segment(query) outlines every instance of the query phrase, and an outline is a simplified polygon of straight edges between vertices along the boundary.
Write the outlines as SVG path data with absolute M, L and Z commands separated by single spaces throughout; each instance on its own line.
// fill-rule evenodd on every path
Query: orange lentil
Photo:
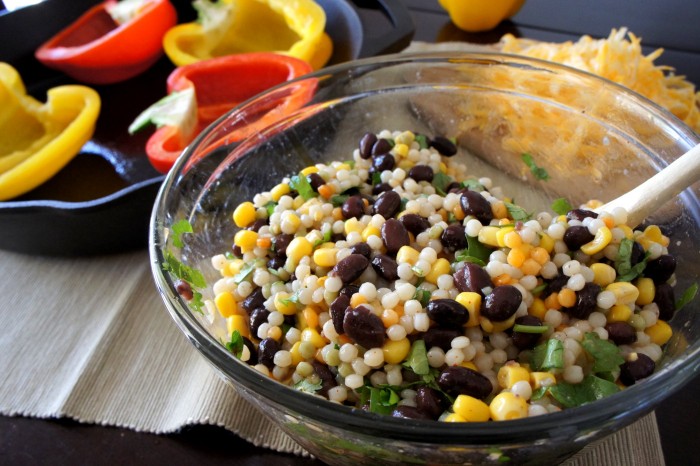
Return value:
M 334 192 L 333 188 L 327 184 L 322 185 L 318 187 L 318 192 L 323 198 L 328 199 L 333 196 Z
M 567 288 L 563 288 L 558 295 L 558 300 L 561 306 L 569 308 L 574 306 L 576 302 L 576 293 L 572 290 Z
M 554 292 L 553 291 L 546 299 L 545 297 L 544 303 L 547 309 L 553 309 L 558 310 L 562 307 L 559 301 L 558 297 L 558 293 Z
M 269 249 L 271 246 L 271 238 L 269 237 L 259 237 L 256 242 L 257 247 L 259 247 L 263 249 Z

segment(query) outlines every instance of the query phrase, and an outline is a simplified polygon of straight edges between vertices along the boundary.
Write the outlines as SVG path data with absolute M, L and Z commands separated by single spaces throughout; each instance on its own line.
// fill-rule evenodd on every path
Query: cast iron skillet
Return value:
M 166 94 L 166 77 L 175 68 L 165 55 L 145 73 L 121 83 L 93 87 L 101 95 L 102 107 L 94 135 L 72 162 L 51 180 L 31 192 L 7 202 L 0 202 L 0 249 L 35 255 L 73 256 L 122 252 L 146 247 L 148 222 L 157 192 L 164 177 L 150 166 L 143 149 L 151 130 L 130 137 L 126 128 L 142 110 Z M 408 45 L 414 33 L 414 25 L 407 9 L 400 0 L 316 0 L 325 10 L 327 17 L 326 31 L 334 41 L 334 51 L 329 64 L 400 51 Z M 30 94 L 44 103 L 48 88 L 63 84 L 74 83 L 71 78 L 42 66 L 34 57 L 34 50 L 98 1 L 94 0 L 46 0 L 39 4 L 11 12 L 0 10 L 0 60 L 9 63 L 19 71 Z M 196 15 L 189 0 L 171 0 L 177 9 L 179 23 L 193 21 Z

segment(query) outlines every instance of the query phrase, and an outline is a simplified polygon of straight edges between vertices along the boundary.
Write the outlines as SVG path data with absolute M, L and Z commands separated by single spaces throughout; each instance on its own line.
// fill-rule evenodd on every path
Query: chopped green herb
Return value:
M 565 215 L 573 209 L 573 208 L 566 198 L 559 198 L 554 200 L 551 206 L 552 211 L 560 215 Z
M 546 289 L 548 285 L 546 283 L 542 283 L 544 284 L 539 285 L 533 289 L 532 289 L 531 293 L 536 297 L 537 297 Z
M 230 251 L 226 251 L 224 254 L 224 256 L 227 258 L 225 259 L 231 260 L 235 259 L 235 255 Z
M 467 249 L 458 251 L 455 255 L 455 260 L 458 262 L 467 262 L 474 263 L 483 267 L 487 264 L 482 260 L 476 257 L 470 256 Z
M 590 375 L 585 377 L 581 383 L 575 384 L 571 384 L 563 382 L 548 387 L 548 392 L 560 403 L 567 408 L 576 407 L 611 395 L 620 391 L 620 388 L 614 383 L 599 377 Z
M 541 370 L 560 369 L 564 367 L 563 352 L 564 352 L 563 343 L 559 340 L 555 339 L 551 339 L 535 347 L 532 353 L 531 364 L 535 370 Z
M 390 386 L 381 386 L 377 387 L 365 385 L 356 390 L 360 396 L 360 404 L 363 405 L 368 404 L 371 412 L 384 415 L 390 415 L 393 410 L 401 399 L 396 390 L 401 388 L 396 387 L 396 389 Z
M 631 264 L 631 257 L 633 250 L 634 240 L 624 238 L 620 243 L 618 250 L 618 255 L 615 261 L 615 268 L 618 275 L 616 280 L 628 282 L 631 281 L 640 275 L 646 266 L 646 263 L 649 257 L 649 253 L 646 253 L 644 258 L 639 262 L 633 266 Z
M 314 242 L 313 247 L 314 249 L 321 245 L 330 241 L 332 236 L 332 230 L 331 228 L 327 228 L 324 233 L 322 238 Z
M 408 204 L 408 199 L 407 199 L 403 197 L 401 199 L 400 212 L 404 211 L 406 208 L 407 202 Z
M 377 185 L 382 183 L 381 174 L 382 173 L 377 172 L 373 172 L 371 176 L 371 181 L 372 185 Z
M 269 201 L 265 206 L 265 207 L 267 211 L 268 217 L 272 216 L 274 213 L 277 203 L 273 201 Z
M 349 165 L 351 169 L 354 169 L 355 167 L 355 161 L 353 160 L 347 160 L 342 163 Z
M 543 334 L 550 328 L 546 325 L 529 325 L 515 324 L 513 327 L 513 331 L 516 332 L 534 334 Z
M 306 177 L 302 174 L 291 177 L 289 185 L 291 189 L 297 192 L 303 199 L 308 200 L 317 196 L 313 189 Z
M 206 281 L 202 273 L 201 272 L 182 263 L 169 252 L 165 252 L 165 262 L 162 269 L 171 273 L 178 278 L 187 282 L 193 287 L 199 288 L 203 288 L 207 286 Z
M 334 207 L 338 207 L 342 206 L 345 201 L 351 196 L 348 195 L 335 195 L 330 198 L 331 203 Z
M 474 179 L 467 179 L 460 183 L 462 187 L 471 190 L 480 192 L 485 190 L 485 188 L 478 180 Z
M 492 251 L 493 250 L 479 242 L 477 237 L 472 237 L 466 234 L 467 244 L 468 244 L 467 248 L 459 253 L 457 260 L 462 261 L 473 262 L 483 266 L 489 261 L 489 257 Z
M 611 341 L 601 339 L 596 332 L 586 332 L 581 344 L 584 349 L 593 360 L 594 362 L 592 369 L 593 373 L 616 371 L 620 365 L 624 363 L 624 359 L 620 353 L 620 349 Z
M 675 305 L 675 309 L 678 310 L 690 302 L 695 298 L 698 291 L 698 285 L 699 284 L 695 283 L 686 289 L 680 298 Z
M 550 177 L 545 169 L 536 165 L 532 156 L 532 155 L 525 153 L 521 156 L 524 163 L 529 167 L 531 172 L 536 179 L 544 181 L 548 180 Z
M 296 292 L 293 294 L 288 298 L 280 299 L 281 303 L 286 306 L 292 303 L 297 304 L 299 303 L 299 292 Z
M 507 202 L 505 202 L 506 207 L 511 217 L 516 221 L 527 221 L 532 218 L 532 214 L 527 212 L 521 207 L 517 205 Z
M 426 136 L 421 134 L 417 134 L 416 136 L 415 134 L 415 140 L 419 145 L 420 149 L 425 149 L 429 147 L 428 140 Z
M 447 188 L 453 181 L 451 177 L 442 172 L 438 171 L 438 172 L 434 174 L 433 179 L 431 183 L 436 190 L 437 194 L 442 196 L 446 196 Z
M 413 299 L 415 299 L 419 301 L 424 308 L 427 305 L 429 301 L 431 296 L 431 292 L 427 290 L 423 289 L 417 288 L 414 294 Z
M 430 368 L 427 356 L 427 351 L 425 343 L 423 339 L 418 339 L 413 342 L 408 356 L 406 360 L 403 364 L 406 367 L 411 369 L 415 374 L 423 376 L 429 374 Z
M 187 219 L 182 219 L 175 223 L 171 227 L 171 231 L 174 233 L 173 244 L 176 247 L 181 248 L 185 245 L 182 240 L 182 235 L 186 233 L 193 233 L 193 228 Z
M 424 270 L 416 266 L 412 266 L 411 269 L 416 276 L 419 277 L 425 277 L 426 273 Z
M 245 280 L 248 276 L 252 274 L 252 273 L 259 264 L 257 260 L 245 263 L 241 268 L 241 269 L 233 278 L 234 283 L 239 284 Z
M 322 383 L 320 380 L 316 383 L 312 383 L 306 379 L 303 379 L 293 385 L 295 389 L 310 394 L 314 394 L 322 388 Z
M 232 333 L 229 341 L 225 343 L 225 347 L 231 352 L 239 359 L 241 358 L 244 345 L 244 341 L 241 335 L 238 330 L 234 330 Z

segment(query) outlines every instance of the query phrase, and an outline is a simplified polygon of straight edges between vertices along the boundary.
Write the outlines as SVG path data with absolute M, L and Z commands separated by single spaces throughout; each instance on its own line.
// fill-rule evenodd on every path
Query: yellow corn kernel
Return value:
M 487 422 L 490 418 L 490 410 L 489 405 L 478 399 L 467 395 L 458 395 L 453 404 L 453 409 L 454 413 L 462 417 L 465 422 Z
M 461 366 L 478 372 L 478 369 L 474 362 L 470 361 L 464 361 L 459 365 Z
M 528 402 L 522 397 L 510 392 L 502 392 L 494 397 L 489 406 L 491 418 L 496 421 L 500 421 L 518 419 L 527 417 L 528 413 Z
M 356 232 L 361 234 L 364 228 L 364 226 L 358 219 L 354 218 L 346 219 L 344 227 L 346 236 L 352 232 Z
M 306 201 L 306 200 L 303 196 L 299 195 L 300 196 L 295 197 L 293 201 L 292 207 L 296 210 L 301 208 L 301 207 Z
M 593 263 L 590 267 L 594 274 L 593 282 L 601 287 L 605 287 L 610 284 L 614 282 L 616 278 L 616 270 L 611 266 L 607 264 L 601 263 Z
M 335 266 L 337 262 L 336 258 L 337 250 L 336 248 L 326 248 L 320 247 L 313 252 L 313 260 L 315 264 L 321 267 L 331 267 Z
M 543 387 L 552 386 L 556 384 L 556 379 L 555 375 L 549 372 L 530 372 L 530 383 L 533 389 L 538 389 Z
M 320 196 L 326 199 L 327 199 L 331 198 L 334 194 L 335 192 L 333 187 L 327 184 L 322 185 L 318 187 L 318 192 Z
M 449 274 L 451 269 L 450 263 L 447 259 L 443 258 L 438 258 L 432 266 L 430 272 L 425 276 L 425 280 L 433 284 L 437 284 L 438 277 L 445 274 Z
M 350 301 L 350 306 L 354 308 L 362 304 L 366 304 L 368 302 L 366 297 L 363 295 L 359 293 L 354 293 L 351 298 Z
M 573 290 L 566 288 L 562 288 L 558 294 L 558 299 L 559 303 L 562 307 L 566 307 L 568 308 L 573 307 L 576 303 L 576 298 L 577 300 L 576 294 Z
M 455 413 L 451 413 L 449 414 L 443 418 L 443 422 L 448 422 L 452 423 L 459 422 L 468 422 L 460 415 Z
M 224 291 L 216 295 L 214 302 L 217 309 L 222 317 L 226 318 L 238 313 L 238 306 L 236 301 L 232 293 L 228 291 Z
M 656 225 L 650 225 L 644 230 L 643 235 L 650 240 L 657 243 L 662 244 L 665 238 L 660 228 Z
M 319 323 L 319 319 L 317 311 L 312 306 L 307 306 L 301 313 L 302 319 L 300 320 L 300 326 L 303 327 L 314 328 L 318 327 Z M 301 321 L 303 319 L 303 324 Z
M 406 158 L 400 158 L 399 163 L 398 161 L 397 167 L 407 172 L 414 166 L 415 166 L 415 162 L 412 161 Z
M 297 313 L 297 307 L 296 303 L 290 300 L 291 295 L 288 292 L 281 291 L 276 293 L 273 301 L 276 310 L 284 315 L 292 315 Z
M 385 328 L 389 328 L 391 325 L 398 324 L 400 318 L 398 313 L 393 309 L 384 309 L 380 317 L 383 323 Z
M 614 282 L 605 287 L 605 290 L 611 292 L 615 295 L 616 299 L 616 304 L 632 304 L 636 301 L 639 296 L 639 290 L 633 284 L 626 282 Z
M 541 245 L 537 247 L 533 247 L 530 251 L 530 258 L 536 261 L 539 265 L 543 265 L 550 260 L 550 253 Z
M 308 342 L 312 344 L 317 349 L 321 348 L 327 344 L 327 340 L 320 335 L 318 331 L 312 328 L 306 327 L 301 333 L 301 342 Z
M 508 389 L 512 388 L 515 383 L 521 381 L 525 381 L 529 382 L 530 374 L 528 370 L 517 363 L 507 363 L 498 370 L 497 377 L 498 382 L 501 388 Z
M 618 227 L 624 234 L 626 239 L 633 239 L 634 237 L 634 233 L 632 228 L 627 225 L 621 224 L 622 225 L 617 225 L 617 229 Z
M 278 326 L 270 326 L 267 332 L 267 337 L 275 340 L 280 341 L 280 340 L 282 336 L 282 331 L 280 327 Z
M 636 304 L 640 306 L 644 306 L 653 302 L 655 295 L 655 285 L 652 279 L 643 277 L 635 280 L 635 285 L 639 291 L 639 295 L 636 300 Z
M 507 256 L 507 260 L 508 264 L 514 267 L 519 268 L 522 266 L 526 258 L 527 258 L 523 252 L 521 248 L 516 248 L 510 250 Z
M 503 238 L 505 247 L 514 248 L 520 247 L 523 243 L 520 234 L 512 230 L 505 234 Z
M 557 292 L 553 292 L 548 296 L 544 299 L 544 304 L 547 309 L 553 309 L 557 310 L 561 309 L 561 304 L 559 303 L 558 294 Z
M 507 285 L 511 284 L 512 280 L 512 278 L 509 274 L 505 273 L 500 275 L 499 275 L 493 279 L 493 282 L 494 286 L 498 286 Z
M 415 249 L 409 246 L 402 246 L 398 251 L 396 257 L 396 262 L 400 264 L 401 263 L 409 263 L 407 264 L 415 265 L 419 257 L 419 252 Z
M 673 333 L 672 329 L 668 323 L 662 320 L 658 320 L 655 324 L 650 327 L 646 328 L 644 331 L 650 338 L 652 342 L 660 346 L 664 345 L 668 342 L 671 337 Z
M 544 249 L 547 253 L 551 254 L 554 248 L 555 242 L 549 235 L 545 234 L 543 234 L 540 238 L 540 247 Z
M 393 148 L 393 152 L 397 155 L 402 158 L 407 156 L 409 151 L 409 147 L 405 144 L 401 143 L 397 143 Z
M 610 230 L 607 226 L 603 226 L 597 230 L 594 239 L 580 247 L 581 251 L 588 255 L 592 255 L 597 253 L 603 250 L 611 242 L 612 238 L 612 234 Z
M 411 144 L 415 139 L 415 134 L 411 131 L 406 130 L 408 131 L 404 131 L 397 135 L 394 139 L 395 143 L 400 144 L 411 145 Z
M 528 313 L 533 316 L 537 317 L 541 320 L 544 320 L 544 317 L 547 311 L 544 301 L 540 298 L 535 298 L 532 304 L 528 310 Z
M 485 226 L 480 229 L 477 237 L 479 242 L 494 247 L 498 247 L 497 234 L 500 228 L 493 226 Z
M 479 325 L 480 313 L 482 298 L 480 294 L 475 292 L 460 292 L 455 298 L 455 300 L 467 309 L 469 313 L 469 319 L 465 325 L 467 327 L 474 327 Z
M 394 340 L 387 339 L 382 348 L 385 362 L 389 364 L 400 364 L 407 356 L 411 347 L 411 342 L 406 338 L 403 339 L 394 341 Z
M 512 233 L 520 239 L 519 233 L 514 232 L 514 227 L 502 227 L 504 228 L 499 228 L 496 234 L 496 240 L 499 247 L 506 247 L 506 236 L 510 233 Z M 520 245 L 523 242 L 521 241 L 514 246 L 507 246 L 512 248 Z M 517 242 L 513 239 L 510 240 L 514 243 Z
M 251 202 L 244 202 L 237 206 L 233 213 L 233 220 L 236 225 L 237 226 L 242 228 L 246 227 L 255 221 L 256 217 L 256 210 L 254 206 Z
M 296 341 L 292 346 L 289 351 L 291 356 L 292 362 L 292 366 L 296 367 L 299 363 L 305 360 L 300 353 L 300 347 L 302 342 L 300 341 Z
M 531 275 L 535 276 L 539 274 L 541 270 L 542 266 L 535 260 L 531 258 L 527 258 L 523 263 L 520 268 L 524 275 Z
M 302 258 L 311 254 L 313 249 L 312 244 L 304 237 L 295 237 L 289 244 L 286 250 L 287 257 L 291 259 L 297 264 Z
M 256 246 L 257 241 L 258 237 L 258 233 L 250 230 L 240 230 L 235 234 L 234 239 L 234 244 L 240 247 L 243 252 L 247 252 L 253 250 Z
M 513 327 L 516 316 L 514 313 L 510 318 L 504 321 L 492 321 L 485 317 L 481 316 L 479 319 L 479 323 L 482 329 L 483 330 L 488 333 L 502 332 L 512 327 Z
M 506 206 L 504 202 L 500 201 L 497 201 L 493 203 L 492 202 L 491 207 L 492 213 L 494 218 L 499 219 L 508 219 L 508 211 Z
M 313 173 L 318 173 L 319 169 L 315 166 L 309 166 L 305 168 L 300 172 L 303 176 L 307 176 Z
M 234 331 L 238 331 L 241 336 L 248 338 L 250 338 L 250 333 L 248 325 L 248 319 L 244 316 L 239 314 L 235 314 L 227 318 L 226 321 L 228 334 L 231 335 Z
M 374 236 L 381 237 L 381 233 L 380 229 L 372 225 L 369 225 L 362 231 L 361 235 L 362 239 L 366 242 L 370 236 Z
M 231 260 L 228 264 L 228 268 L 227 266 L 229 276 L 233 276 L 239 273 L 245 262 L 241 259 L 236 258 L 236 259 Z
M 444 162 L 440 162 L 438 167 L 440 172 L 444 174 L 447 172 L 447 166 Z
M 631 317 L 633 312 L 631 308 L 627 305 L 623 304 L 616 304 L 609 310 L 606 316 L 608 322 L 627 322 Z
M 289 185 L 285 183 L 280 183 L 271 189 L 270 194 L 274 202 L 278 201 L 283 196 L 291 192 Z

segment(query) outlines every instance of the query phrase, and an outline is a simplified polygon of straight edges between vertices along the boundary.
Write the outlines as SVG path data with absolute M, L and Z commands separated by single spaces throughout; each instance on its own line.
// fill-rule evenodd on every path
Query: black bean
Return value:
M 263 226 L 267 225 L 267 219 L 256 219 L 253 223 L 246 227 L 247 230 L 258 232 Z
M 395 190 L 390 190 L 379 195 L 372 208 L 372 214 L 378 214 L 386 218 L 390 218 L 394 216 L 401 206 L 401 197 Z
M 286 260 L 284 257 L 280 256 L 275 256 L 271 258 L 270 258 L 267 263 L 266 265 L 268 269 L 270 269 L 277 270 L 285 265 Z
M 445 228 L 440 238 L 442 245 L 452 251 L 466 248 L 468 245 L 465 232 L 465 227 L 460 223 L 454 223 Z
M 263 295 L 262 288 L 257 287 L 242 301 L 242 307 L 249 313 L 258 308 L 263 306 L 265 299 Z
M 430 140 L 429 145 L 436 150 L 442 155 L 448 157 L 454 156 L 457 152 L 457 148 L 454 142 L 447 138 L 442 136 L 436 136 Z
M 237 245 L 233 245 L 232 248 L 232 254 L 237 258 L 242 258 L 243 254 L 241 247 Z
M 450 193 L 460 193 L 461 195 L 461 191 L 464 189 L 461 183 L 454 181 L 447 185 L 446 189 L 445 187 L 445 192 Z
M 645 255 L 645 251 L 641 244 L 635 241 L 632 246 L 632 250 L 630 256 L 630 264 L 633 266 L 637 264 L 642 261 Z
M 493 390 L 493 386 L 490 380 L 485 376 L 476 371 L 460 366 L 451 366 L 444 369 L 440 374 L 438 380 L 438 384 L 441 389 L 447 393 L 455 397 L 461 394 L 468 395 L 479 399 L 483 399 L 489 396 Z
M 608 339 L 615 343 L 617 345 L 628 345 L 637 341 L 636 329 L 626 322 L 611 322 L 605 325 L 605 329 L 608 333 Z
M 360 195 L 353 195 L 346 199 L 343 203 L 341 207 L 341 211 L 344 218 L 347 219 L 354 218 L 359 219 L 364 215 L 365 207 L 364 201 Z
M 598 214 L 592 211 L 584 209 L 574 209 L 566 213 L 566 218 L 569 220 L 575 220 L 582 221 L 583 219 L 588 217 L 593 218 L 597 218 Z
M 413 179 L 417 182 L 424 181 L 428 182 L 432 182 L 434 175 L 434 171 L 430 166 L 426 165 L 415 165 L 410 169 L 408 173 L 408 177 Z
M 372 146 L 371 156 L 380 156 L 389 153 L 392 147 L 391 143 L 387 139 L 381 138 L 376 141 Z
M 597 296 L 602 290 L 600 286 L 591 282 L 587 282 L 582 289 L 576 292 L 576 302 L 573 307 L 567 308 L 562 308 L 562 310 L 566 312 L 571 316 L 580 319 L 587 319 L 593 311 L 595 311 L 597 307 Z
M 408 232 L 401 222 L 393 218 L 389 218 L 381 227 L 381 238 L 389 254 L 395 254 L 402 246 L 410 245 L 410 240 Z
M 332 302 L 329 308 L 329 312 L 335 329 L 338 334 L 344 334 L 343 323 L 346 311 L 350 305 L 350 300 L 351 296 L 347 296 L 346 294 L 339 294 Z
M 432 388 L 425 386 L 421 386 L 416 389 L 416 408 L 422 413 L 428 416 L 430 419 L 437 420 L 444 411 L 444 401 L 438 391 Z
M 488 224 L 493 219 L 493 215 L 490 203 L 478 192 L 465 189 L 460 197 L 460 204 L 465 215 L 471 215 L 478 219 L 483 224 Z
M 354 294 L 359 292 L 359 285 L 351 284 L 347 284 L 340 289 L 339 295 L 344 295 L 348 297 L 348 298 L 352 298 Z
M 453 275 L 455 287 L 461 292 L 474 292 L 478 293 L 483 297 L 485 296 L 484 289 L 487 288 L 493 288 L 493 283 L 490 276 L 482 267 L 477 264 L 469 262 L 466 262 L 463 267 Z
M 327 397 L 329 389 L 330 389 L 338 385 L 332 372 L 327 365 L 320 362 L 314 359 L 311 364 L 313 365 L 314 371 L 318 376 L 321 380 L 321 389 L 317 391 L 318 394 Z
M 469 312 L 462 304 L 452 299 L 436 299 L 429 301 L 426 307 L 426 312 L 431 320 L 432 320 L 438 324 L 446 327 L 453 326 L 458 327 L 466 323 L 469 319 Z
M 372 266 L 375 271 L 383 278 L 388 281 L 394 281 L 398 279 L 398 275 L 397 271 L 398 265 L 396 261 L 388 255 L 382 254 L 377 254 L 371 261 Z
M 308 175 L 307 176 L 307 180 L 312 188 L 315 192 L 318 192 L 318 188 L 326 183 L 324 179 L 317 173 L 312 173 Z
M 242 338 L 244 345 L 248 348 L 250 355 L 249 359 L 245 362 L 249 365 L 254 365 L 258 364 L 258 350 L 253 342 L 247 337 L 243 336 Z
M 463 334 L 456 328 L 444 328 L 437 326 L 430 327 L 424 334 L 423 339 L 428 350 L 433 347 L 438 347 L 447 352 L 451 347 L 451 343 L 453 339 L 458 337 Z
M 249 324 L 251 333 L 253 336 L 257 336 L 258 330 L 261 324 L 268 322 L 269 311 L 261 305 L 261 306 L 254 309 L 250 312 L 249 319 Z
M 399 219 L 406 229 L 410 232 L 415 236 L 430 228 L 430 224 L 427 219 L 417 214 L 412 213 L 408 213 L 401 216 Z
M 391 191 L 393 188 L 387 183 L 381 183 L 373 186 L 372 193 L 374 195 L 378 195 L 384 192 Z
M 655 369 L 655 362 L 649 357 L 642 353 L 636 353 L 636 358 L 634 357 L 624 363 L 620 367 L 620 380 L 624 385 L 629 386 L 633 385 L 637 382 L 652 375 Z
M 375 134 L 371 133 L 364 134 L 359 143 L 359 151 L 361 158 L 366 159 L 370 158 L 372 154 L 372 146 L 376 143 L 378 138 Z
M 561 274 L 553 278 L 547 285 L 543 293 L 546 297 L 552 293 L 557 293 L 568 283 L 569 277 L 565 275 Z
M 503 285 L 494 288 L 490 294 L 486 296 L 481 311 L 481 315 L 492 321 L 500 322 L 509 319 L 518 309 L 522 301 L 522 295 L 518 289 L 510 285 Z
M 269 369 L 273 369 L 275 365 L 274 362 L 274 356 L 281 348 L 280 344 L 272 338 L 265 338 L 259 343 L 258 348 L 258 361 Z
M 417 409 L 417 408 L 412 406 L 402 405 L 403 406 L 398 406 L 392 411 L 391 416 L 394 417 L 404 419 L 429 420 L 434 420 L 433 418 Z
M 653 260 L 648 261 L 643 272 L 644 276 L 652 279 L 657 285 L 668 281 L 675 271 L 677 263 L 675 257 L 668 254 L 664 254 Z
M 355 308 L 348 309 L 345 314 L 343 322 L 343 328 L 345 333 L 357 343 L 367 349 L 380 347 L 384 344 L 386 337 L 385 329 L 381 319 L 364 306 L 361 305 Z
M 585 244 L 593 240 L 595 236 L 591 234 L 587 227 L 583 226 L 571 226 L 566 229 L 564 234 L 563 241 L 571 251 L 575 251 Z
M 512 344 L 521 350 L 534 348 L 541 337 L 541 334 L 535 333 L 528 333 L 513 331 L 511 336 Z M 542 322 L 538 317 L 530 315 L 526 315 L 515 318 L 515 324 L 531 326 L 542 326 Z
M 194 293 L 190 285 L 185 281 L 180 279 L 175 282 L 175 286 L 176 290 L 180 296 L 184 299 L 188 301 L 192 300 L 194 296 Z
M 673 316 L 675 312 L 675 296 L 673 288 L 669 283 L 662 283 L 656 286 L 654 299 L 653 302 L 656 303 L 659 309 L 659 319 L 666 321 L 670 320 Z
M 395 158 L 389 153 L 381 155 L 374 156 L 372 160 L 371 171 L 380 173 L 386 170 L 393 170 L 395 166 Z
M 335 265 L 331 271 L 330 275 L 339 277 L 343 283 L 346 284 L 353 282 L 362 274 L 369 264 L 369 260 L 364 256 L 360 254 L 350 254 Z
M 367 243 L 363 242 L 358 242 L 360 243 L 356 243 L 349 248 L 351 254 L 360 254 L 364 256 L 370 260 L 371 252 L 372 252 L 371 248 Z
M 290 234 L 280 234 L 272 238 L 272 243 L 273 249 L 276 255 L 286 257 L 286 249 L 290 242 L 294 239 L 294 235 Z

